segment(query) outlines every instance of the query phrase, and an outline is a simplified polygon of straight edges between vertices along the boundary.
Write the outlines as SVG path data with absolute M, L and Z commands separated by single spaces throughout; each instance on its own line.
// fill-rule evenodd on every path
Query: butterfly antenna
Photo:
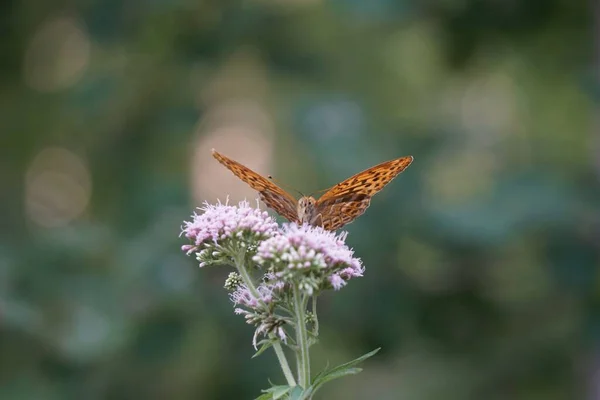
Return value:
M 281 187 L 289 191 L 292 191 L 298 193 L 302 198 L 304 195 L 304 194 L 296 189 L 290 187 L 286 185 L 281 184 L 281 183 L 274 179 L 272 175 L 268 175 L 268 178 L 276 184 Z
M 309 196 L 313 196 L 313 198 L 315 194 L 321 194 L 326 192 L 332 187 L 316 191 L 310 193 Z

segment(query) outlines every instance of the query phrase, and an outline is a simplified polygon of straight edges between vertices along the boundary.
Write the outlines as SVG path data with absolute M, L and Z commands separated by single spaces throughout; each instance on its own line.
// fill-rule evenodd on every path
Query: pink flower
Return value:
M 338 289 L 345 285 L 346 281 L 353 277 L 361 277 L 365 269 L 359 259 L 354 257 L 353 252 L 345 243 L 346 233 L 337 234 L 318 227 L 313 227 L 306 225 L 286 224 L 283 228 L 282 232 L 260 243 L 257 253 L 252 259 L 260 265 L 268 265 L 276 277 L 288 282 L 297 278 L 302 281 L 301 286 L 311 295 L 313 289 L 324 287 L 326 282 L 331 287 Z
M 328 279 L 334 290 L 338 290 L 342 288 L 342 287 L 346 285 L 346 281 L 343 280 L 341 276 L 337 274 L 332 274 Z
M 192 214 L 192 221 L 185 221 L 182 230 L 182 234 L 191 240 L 192 244 L 182 246 L 182 250 L 188 254 L 195 252 L 201 244 L 207 243 L 217 244 L 227 239 L 239 239 L 243 248 L 245 241 L 254 241 L 270 237 L 278 232 L 278 226 L 274 219 L 268 215 L 268 213 L 257 208 L 251 208 L 246 200 L 235 206 L 224 204 L 211 205 L 206 203 L 200 208 L 201 214 Z
M 235 305 L 241 305 L 245 306 L 249 308 L 255 309 L 259 307 L 259 300 L 265 304 L 269 304 L 273 299 L 273 293 L 271 288 L 265 285 L 261 285 L 257 287 L 260 297 L 260 299 L 256 299 L 245 285 L 241 284 L 235 291 L 230 294 L 230 298 Z

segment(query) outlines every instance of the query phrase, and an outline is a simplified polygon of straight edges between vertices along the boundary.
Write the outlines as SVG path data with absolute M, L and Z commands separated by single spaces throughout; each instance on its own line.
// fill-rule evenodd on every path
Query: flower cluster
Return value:
M 250 207 L 248 201 L 242 201 L 236 207 L 225 204 L 210 205 L 206 203 L 200 209 L 202 213 L 193 213 L 191 222 L 185 221 L 182 230 L 182 234 L 191 240 L 192 244 L 182 246 L 182 250 L 189 254 L 196 252 L 201 267 L 206 265 L 225 261 L 234 246 L 239 245 L 249 251 L 255 250 L 259 242 L 278 233 L 278 226 L 275 220 L 265 211 Z
M 269 305 L 273 300 L 273 287 L 263 284 L 257 287 L 258 298 L 257 299 L 246 285 L 241 284 L 230 294 L 230 298 L 235 305 L 241 305 L 250 308 L 258 309 L 260 305 Z
M 235 308 L 235 313 L 239 315 L 243 315 L 247 323 L 257 327 L 253 340 L 253 344 L 256 349 L 257 345 L 257 339 L 259 334 L 267 335 L 273 333 L 283 342 L 287 342 L 287 337 L 284 329 L 285 319 L 275 313 L 274 311 L 281 301 L 280 294 L 282 289 L 282 285 L 276 284 L 263 283 L 256 288 L 256 297 L 249 287 L 243 284 L 230 294 L 230 298 L 234 304 L 248 308 L 248 310 L 238 307 Z
M 338 290 L 345 285 L 350 278 L 363 276 L 364 268 L 361 262 L 345 244 L 346 233 L 336 234 L 319 227 L 312 227 L 307 225 L 285 224 L 280 228 L 272 217 L 265 212 L 249 206 L 248 202 L 244 201 L 237 206 L 222 204 L 212 205 L 206 204 L 200 209 L 202 213 L 192 215 L 192 222 L 185 222 L 182 232 L 193 243 L 181 248 L 188 254 L 195 253 L 201 267 L 218 264 L 234 266 L 238 270 L 228 276 L 225 285 L 235 306 L 235 312 L 244 316 L 248 323 L 257 326 L 253 342 L 256 347 L 258 335 L 274 335 L 284 342 L 286 338 L 285 327 L 289 318 L 278 314 L 282 309 L 285 313 L 293 308 L 291 288 L 297 288 L 307 296 L 317 295 L 321 290 L 332 289 Z
M 252 344 L 257 351 L 255 356 L 272 347 L 288 384 L 275 386 L 265 391 L 261 398 L 309 398 L 326 381 L 356 372 L 355 365 L 376 352 L 369 353 L 349 363 L 320 373 L 315 380 L 311 381 L 309 347 L 318 341 L 319 325 L 316 311 L 318 296 L 324 290 L 331 289 L 340 290 L 351 278 L 363 276 L 364 270 L 362 263 L 345 243 L 346 233 L 337 234 L 318 227 L 312 227 L 307 225 L 285 224 L 280 228 L 272 217 L 257 208 L 252 208 L 244 201 L 237 206 L 225 204 L 210 205 L 205 203 L 198 214 L 194 213 L 191 221 L 185 222 L 181 232 L 192 243 L 182 247 L 183 252 L 196 255 L 201 268 L 208 265 L 226 265 L 234 268 L 225 281 L 224 286 L 234 304 L 234 312 L 255 328 Z M 296 355 L 297 381 L 291 371 L 283 345 L 287 346 Z
M 286 224 L 281 233 L 261 242 L 253 259 L 259 265 L 268 267 L 277 279 L 281 279 L 285 282 L 296 282 L 306 294 L 312 295 L 314 291 L 331 287 L 337 290 L 344 286 L 350 278 L 363 276 L 364 268 L 359 258 L 353 257 L 353 251 L 345 245 L 346 233 L 337 234 L 327 231 L 320 227 L 313 227 L 306 225 Z

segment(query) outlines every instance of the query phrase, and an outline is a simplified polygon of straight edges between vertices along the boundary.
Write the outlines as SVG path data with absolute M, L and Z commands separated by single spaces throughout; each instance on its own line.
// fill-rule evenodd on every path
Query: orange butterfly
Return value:
M 271 181 L 239 163 L 223 155 L 212 149 L 212 154 L 217 160 L 254 189 L 258 191 L 261 199 L 265 204 L 290 221 L 298 223 L 307 223 L 313 226 L 321 226 L 327 230 L 334 231 L 351 222 L 359 216 L 363 214 L 370 204 L 371 197 L 377 193 L 412 163 L 414 157 L 408 156 L 399 158 L 382 163 L 361 172 L 328 189 L 318 200 L 311 196 L 303 196 L 298 201 L 292 196 Z

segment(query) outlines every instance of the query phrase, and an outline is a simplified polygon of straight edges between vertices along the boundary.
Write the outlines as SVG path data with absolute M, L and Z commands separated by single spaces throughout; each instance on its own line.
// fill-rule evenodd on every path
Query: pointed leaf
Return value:
M 325 374 L 320 380 L 307 389 L 313 394 L 317 392 L 324 384 L 332 380 L 340 378 L 345 376 L 358 374 L 363 368 L 351 367 L 348 368 L 329 373 Z
M 325 368 L 316 375 L 313 379 L 313 383 L 315 382 L 322 376 L 326 373 L 327 373 L 329 366 L 329 361 L 327 361 Z
M 287 385 L 278 385 L 272 387 L 268 389 L 262 390 L 263 394 L 254 400 L 277 400 L 281 398 L 289 392 L 293 388 Z
M 356 365 L 370 357 L 376 354 L 381 348 L 378 348 L 357 358 L 353 360 L 335 367 L 330 370 L 325 370 L 318 374 L 313 381 L 311 388 L 314 394 L 322 385 L 332 380 L 343 377 L 349 375 L 353 375 L 358 373 L 362 371 L 362 368 L 355 368 L 355 364 Z
M 319 381 L 312 385 L 315 391 L 319 388 L 324 384 L 332 380 L 340 378 L 349 375 L 353 375 L 357 374 L 363 370 L 362 368 L 354 367 L 350 367 L 348 368 L 329 372 L 323 375 Z
M 273 345 L 274 341 L 273 340 L 269 340 L 267 341 L 262 341 L 264 342 L 261 347 L 252 357 L 253 358 L 257 357 L 258 356 Z
M 338 370 L 347 369 L 345 368 L 353 367 L 358 364 L 370 357 L 376 354 L 381 348 L 378 348 L 357 358 L 333 368 L 325 373 L 327 374 L 332 373 Z
M 277 400 L 281 398 L 289 392 L 292 388 L 290 386 L 284 385 L 286 386 L 279 386 L 273 389 L 277 389 L 272 392 L 272 396 L 273 400 Z

